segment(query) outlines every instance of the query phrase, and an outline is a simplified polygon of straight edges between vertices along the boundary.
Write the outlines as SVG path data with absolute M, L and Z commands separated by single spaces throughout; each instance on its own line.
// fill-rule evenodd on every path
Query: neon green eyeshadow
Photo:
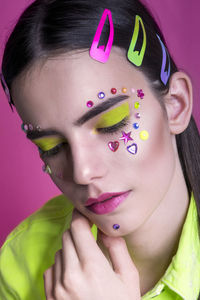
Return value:
M 51 138 L 47 137 L 49 138 L 37 139 L 33 140 L 33 143 L 37 145 L 42 151 L 48 151 L 52 149 L 58 145 L 67 141 L 63 138 L 55 137 L 49 137 Z
M 127 102 L 125 103 L 124 103 L 120 106 L 113 109 L 101 115 L 96 125 L 95 124 L 95 129 L 109 127 L 114 125 L 118 123 L 124 119 L 124 118 L 129 116 L 130 115 L 130 111 L 128 102 Z

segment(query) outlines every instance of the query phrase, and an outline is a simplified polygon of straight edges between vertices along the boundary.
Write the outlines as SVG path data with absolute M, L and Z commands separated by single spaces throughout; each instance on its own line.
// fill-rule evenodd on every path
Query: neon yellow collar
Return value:
M 142 300 L 150 299 L 161 293 L 165 286 L 172 290 L 181 297 L 186 300 L 197 300 L 200 290 L 200 241 L 198 233 L 198 217 L 196 205 L 193 195 L 192 195 L 188 211 L 179 242 L 178 249 L 176 254 L 173 258 L 168 268 L 163 276 L 152 290 L 146 293 L 142 298 Z

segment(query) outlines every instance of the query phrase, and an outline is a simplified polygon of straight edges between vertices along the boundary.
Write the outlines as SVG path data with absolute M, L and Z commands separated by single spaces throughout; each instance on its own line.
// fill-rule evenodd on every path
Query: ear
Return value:
M 169 91 L 165 99 L 165 105 L 167 113 L 170 132 L 173 134 L 178 134 L 184 131 L 187 127 L 191 118 L 193 101 L 193 95 L 192 84 L 190 79 L 188 75 L 183 72 L 176 72 L 171 76 L 170 81 Z

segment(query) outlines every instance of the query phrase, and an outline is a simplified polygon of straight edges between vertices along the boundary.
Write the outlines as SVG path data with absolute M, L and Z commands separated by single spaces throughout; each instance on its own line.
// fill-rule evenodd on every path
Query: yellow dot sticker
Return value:
M 145 130 L 140 132 L 140 136 L 141 140 L 147 140 L 149 137 L 149 133 Z

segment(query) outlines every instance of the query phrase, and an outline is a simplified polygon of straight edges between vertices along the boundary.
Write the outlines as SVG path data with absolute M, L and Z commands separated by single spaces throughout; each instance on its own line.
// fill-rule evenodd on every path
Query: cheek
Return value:
M 55 156 L 47 158 L 44 162 L 50 166 L 52 172 L 52 176 L 51 177 L 55 184 L 62 190 L 62 188 L 64 181 L 65 183 L 67 182 L 71 183 L 73 178 L 73 169 L 72 165 L 71 158 L 69 158 L 67 152 L 66 154 L 64 149 L 60 154 Z
M 170 183 L 173 173 L 175 166 L 175 156 L 173 150 L 172 142 L 170 134 L 163 120 L 160 120 L 160 122 L 154 123 L 153 126 L 149 126 L 149 140 L 140 142 L 140 153 L 139 153 L 142 172 L 144 176 L 143 178 L 149 186 L 149 188 L 156 189 L 160 189 L 164 191 Z

